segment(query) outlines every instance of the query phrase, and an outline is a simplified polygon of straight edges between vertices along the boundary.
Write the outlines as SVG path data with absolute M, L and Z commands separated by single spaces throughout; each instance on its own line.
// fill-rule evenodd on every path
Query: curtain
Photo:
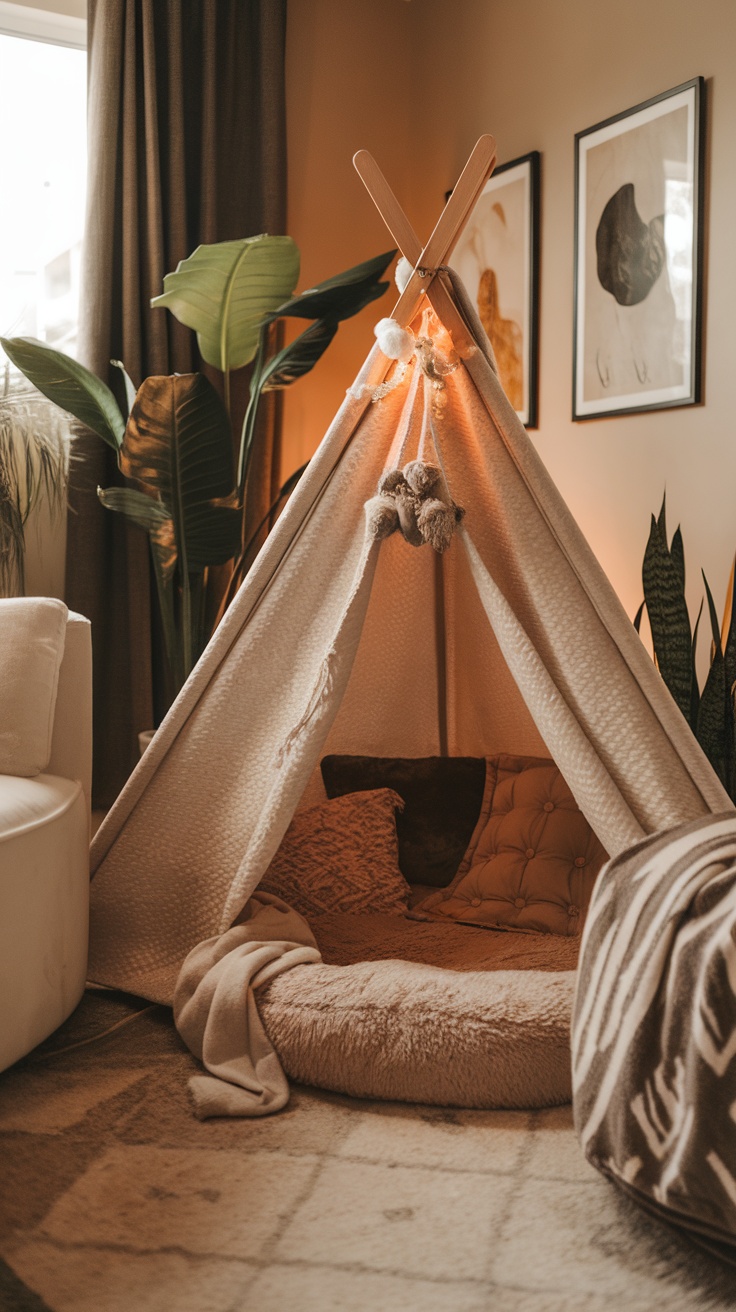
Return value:
M 150 310 L 150 299 L 162 290 L 163 277 L 199 244 L 285 230 L 286 180 L 284 56 L 286 0 L 89 0 L 88 193 L 80 319 L 80 360 L 119 391 L 120 374 L 109 362 L 122 359 L 136 386 L 148 375 L 188 372 L 199 367 L 195 336 L 164 310 Z M 147 536 L 98 503 L 95 488 L 120 482 L 113 452 L 87 431 L 77 436 L 69 496 L 66 597 L 69 606 L 90 617 L 93 631 L 95 806 L 109 806 L 137 760 L 137 731 L 153 726 L 163 707 L 155 678 L 157 642 Z M 249 500 L 256 524 L 275 496 L 279 464 L 277 411 L 275 406 L 265 413 Z M 245 380 L 236 376 L 232 390 L 235 431 L 245 398 Z

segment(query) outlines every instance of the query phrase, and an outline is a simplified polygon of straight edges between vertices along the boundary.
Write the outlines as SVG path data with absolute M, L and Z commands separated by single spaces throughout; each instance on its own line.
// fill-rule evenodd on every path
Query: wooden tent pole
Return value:
M 352 162 L 403 254 L 415 270 L 394 308 L 392 317 L 405 327 L 415 315 L 423 295 L 427 295 L 439 317 L 459 348 L 468 340 L 467 330 L 442 279 L 436 276 L 438 267 L 446 262 L 495 164 L 496 154 L 494 137 L 486 135 L 479 139 L 426 245 L 422 249 L 413 228 L 380 169 L 371 155 L 365 150 L 357 152 Z

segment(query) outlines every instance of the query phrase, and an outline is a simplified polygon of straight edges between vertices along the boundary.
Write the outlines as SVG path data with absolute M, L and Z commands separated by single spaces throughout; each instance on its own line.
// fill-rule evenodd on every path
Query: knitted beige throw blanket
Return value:
M 188 1081 L 198 1119 L 214 1116 L 263 1116 L 280 1110 L 289 1100 L 289 1085 L 276 1053 L 265 1032 L 257 1007 L 254 991 L 293 966 L 321 961 L 321 955 L 306 920 L 279 898 L 262 892 L 250 899 L 237 923 L 223 934 L 205 940 L 190 952 L 182 967 L 173 998 L 174 1018 L 178 1031 L 194 1055 L 201 1060 L 209 1074 L 194 1077 Z

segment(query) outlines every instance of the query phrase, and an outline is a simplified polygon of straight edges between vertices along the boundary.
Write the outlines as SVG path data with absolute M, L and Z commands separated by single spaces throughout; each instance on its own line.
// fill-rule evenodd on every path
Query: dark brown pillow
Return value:
M 391 788 L 406 802 L 404 812 L 396 816 L 400 869 L 408 882 L 445 887 L 452 881 L 464 856 L 479 817 L 484 793 L 486 767 L 484 758 L 459 757 L 383 758 L 362 756 L 332 755 L 322 759 L 321 768 L 327 796 L 331 798 L 358 791 Z

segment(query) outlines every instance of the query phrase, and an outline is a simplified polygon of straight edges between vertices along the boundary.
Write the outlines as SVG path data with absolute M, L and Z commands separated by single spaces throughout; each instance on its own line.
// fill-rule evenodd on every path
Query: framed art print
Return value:
M 698 403 L 700 396 L 703 206 L 704 80 L 699 77 L 575 135 L 575 280 L 573 418 L 577 420 Z
M 486 185 L 470 215 L 452 255 L 451 263 L 465 285 L 492 344 L 505 392 L 523 423 L 530 428 L 537 427 L 539 228 L 540 154 L 533 152 L 497 168 Z

